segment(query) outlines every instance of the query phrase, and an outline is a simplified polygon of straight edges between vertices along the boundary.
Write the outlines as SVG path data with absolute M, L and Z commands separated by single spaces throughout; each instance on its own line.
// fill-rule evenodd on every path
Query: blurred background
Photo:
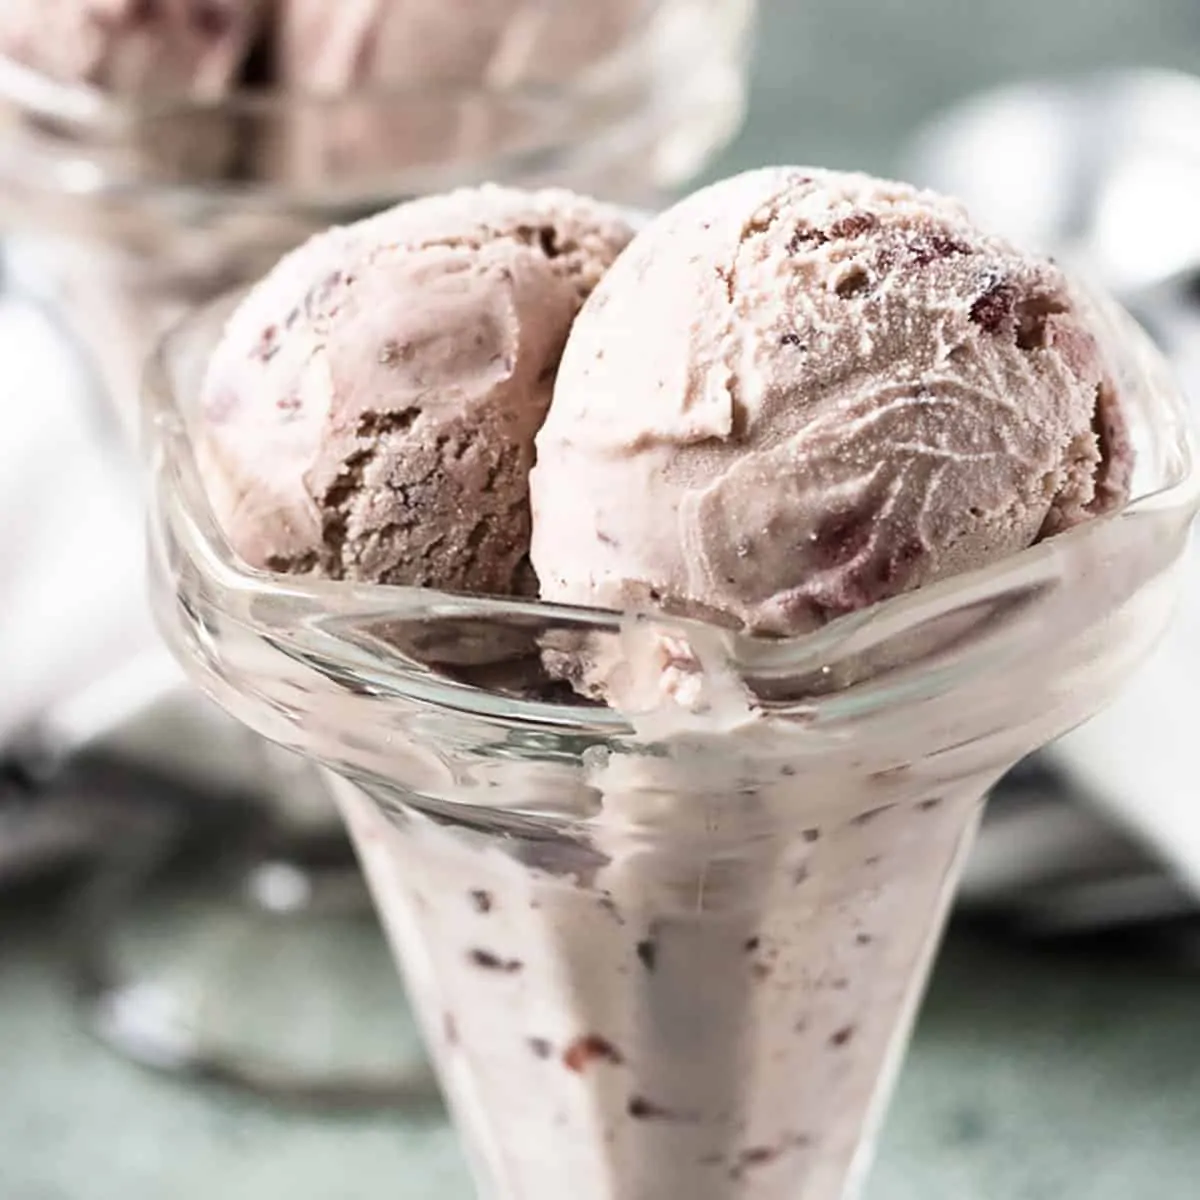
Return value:
M 88 141 L 91 120 L 5 70 L 1 170 L 6 292 L 0 322 L 6 461 L 0 496 L 0 1040 L 0 1199 L 5 1200 L 346 1198 L 466 1199 L 467 1179 L 403 1015 L 404 1000 L 348 856 L 304 770 L 208 713 L 158 655 L 138 600 L 141 528 L 126 393 L 155 326 L 234 277 L 260 227 L 188 216 L 158 203 L 183 188 L 192 214 L 225 185 L 154 162 L 154 179 L 123 179 L 122 134 Z M 1186 1049 L 1200 988 L 1200 829 L 1191 736 L 1200 653 L 1200 571 L 1173 639 L 1112 713 L 1014 774 L 995 796 L 890 1118 L 868 1200 L 1122 1200 L 1139 1193 L 1180 1200 L 1197 1195 L 1200 1057 Z M 727 54 L 681 90 L 683 114 L 631 141 L 625 160 L 653 151 L 654 169 L 613 175 L 605 159 L 555 151 L 568 177 L 648 203 L 701 179 L 771 162 L 803 162 L 903 175 L 961 192 L 985 220 L 1102 278 L 1146 322 L 1200 402 L 1200 81 L 1200 6 L 1188 0 L 1010 0 L 1002 5 L 942 0 L 761 0 L 742 117 L 740 28 L 713 29 Z M 289 206 L 297 231 L 372 207 L 371 193 Z M 157 242 L 132 235 L 114 197 L 137 194 L 162 225 Z M 588 130 L 569 129 L 564 146 L 590 146 Z M 410 190 L 454 177 L 430 168 Z

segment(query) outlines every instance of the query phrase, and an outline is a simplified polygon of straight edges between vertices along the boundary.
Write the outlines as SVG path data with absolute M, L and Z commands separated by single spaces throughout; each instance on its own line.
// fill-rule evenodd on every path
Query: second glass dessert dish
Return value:
M 134 423 L 141 366 L 161 331 L 190 308 L 260 274 L 287 250 L 331 223 L 347 222 L 408 197 L 485 180 L 585 188 L 631 203 L 653 204 L 695 175 L 741 125 L 754 5 L 751 0 L 628 0 L 580 17 L 569 0 L 510 0 L 485 14 L 448 13 L 442 5 L 375 5 L 370 15 L 343 14 L 321 2 L 293 0 L 282 6 L 241 5 L 247 15 L 261 8 L 261 44 L 231 46 L 221 56 L 247 63 L 218 87 L 200 80 L 179 94 L 137 71 L 120 77 L 121 45 L 133 66 L 153 70 L 155 26 L 115 13 L 102 29 L 76 35 L 112 40 L 111 60 L 89 64 L 0 29 L 0 210 L 17 283 L 61 308 L 70 335 L 92 360 L 116 416 Z M 213 38 L 251 36 L 231 19 L 213 26 Z M 159 58 L 174 49 L 166 30 L 160 30 Z M 40 21 L 25 21 L 46 39 Z M 184 72 L 170 86 L 186 87 Z
M 102 21 L 93 4 L 62 4 L 49 24 L 36 0 L 14 1 L 0 27 L 0 194 L 8 283 L 43 306 L 96 385 L 85 395 L 103 437 L 95 443 L 117 486 L 135 477 L 128 455 L 144 361 L 164 328 L 194 307 L 263 273 L 287 250 L 329 225 L 348 222 L 407 197 L 486 179 L 589 187 L 634 203 L 655 204 L 694 174 L 734 134 L 742 118 L 754 7 L 752 0 L 620 0 L 584 9 L 569 0 L 508 0 L 485 7 L 403 2 L 348 6 L 318 0 L 115 7 Z M 246 843 L 222 891 L 252 897 L 238 921 L 213 914 L 206 927 L 240 930 L 242 971 L 254 971 L 262 909 L 296 909 L 302 925 L 326 899 L 339 908 L 357 873 L 345 835 L 321 785 L 199 702 L 177 679 L 152 640 L 133 563 L 129 566 L 130 636 L 139 652 L 30 712 L 32 755 L 56 757 L 101 747 L 119 755 L 149 746 L 154 768 L 233 802 L 200 815 L 243 810 L 257 841 L 225 821 L 224 844 Z M 287 1049 L 271 1048 L 245 1002 L 214 979 L 191 932 L 142 942 L 155 947 L 135 961 L 118 946 L 155 904 L 140 877 L 117 887 L 108 878 L 84 902 L 104 988 L 82 987 L 84 1016 L 111 1044 L 146 1063 L 237 1081 L 270 1095 L 342 1102 L 357 1074 L 368 1102 L 381 1090 L 358 1061 L 316 1067 L 291 1047 L 321 1040 L 283 1015 Z M 59 713 L 88 698 L 74 691 L 103 695 L 100 720 L 78 736 Z M 86 598 L 71 649 L 82 659 L 99 636 Z
M 962 861 L 988 788 L 1012 763 L 1097 710 L 1161 635 L 1175 601 L 1174 577 L 1197 501 L 1195 464 L 1183 405 L 1150 345 L 1126 317 L 1096 299 L 1095 332 L 1111 354 L 1137 459 L 1128 504 L 997 562 L 862 609 L 800 638 L 751 637 L 712 623 L 635 609 L 619 612 L 272 574 L 250 568 L 233 553 L 213 515 L 196 460 L 200 375 L 231 305 L 208 310 L 173 334 L 151 376 L 147 428 L 154 467 L 153 580 L 156 613 L 169 643 L 196 681 L 242 722 L 326 768 L 354 839 L 483 1196 L 528 1200 L 572 1194 L 584 1200 L 848 1200 L 860 1185 Z M 546 668 L 562 653 L 622 663 L 632 684 L 620 706 L 589 705 Z

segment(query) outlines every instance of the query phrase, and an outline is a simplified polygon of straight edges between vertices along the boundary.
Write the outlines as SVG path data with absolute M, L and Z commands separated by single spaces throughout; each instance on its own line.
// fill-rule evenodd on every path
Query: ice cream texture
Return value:
M 254 50 L 257 72 L 290 91 L 329 95 L 365 88 L 411 88 L 427 84 L 496 87 L 561 80 L 608 57 L 640 29 L 651 8 L 649 0 L 607 0 L 600 4 L 579 5 L 565 0 L 353 0 L 6 0 L 0 12 L 0 53 L 63 82 L 88 84 L 118 94 L 182 94 L 214 99 L 242 85 Z
M 210 99 L 221 96 L 235 85 L 267 9 L 266 0 L 7 0 L 0 8 L 0 53 L 62 82 L 87 84 L 121 95 L 175 93 Z
M 235 311 L 208 368 L 203 394 L 202 464 L 215 514 L 234 547 L 249 564 L 274 571 L 317 571 L 325 576 L 500 594 L 522 590 L 530 532 L 527 477 L 533 461 L 533 440 L 549 403 L 559 358 L 576 311 L 632 234 L 619 211 L 563 191 L 523 192 L 486 186 L 412 202 L 365 221 L 320 235 L 281 261 Z
M 649 0 L 606 0 L 596 5 L 528 0 L 360 0 L 332 5 L 328 0 L 279 0 L 279 69 L 283 80 L 315 92 L 341 92 L 364 84 L 402 86 L 423 83 L 445 83 L 499 86 L 561 78 L 613 52 L 650 10 Z
M 750 171 L 697 192 L 645 227 L 592 295 L 573 327 L 538 446 L 531 486 L 534 525 L 532 557 L 545 599 L 604 607 L 650 606 L 712 617 L 767 635 L 797 634 L 896 594 L 1003 558 L 1042 538 L 1119 507 L 1128 493 L 1132 458 L 1115 387 L 1080 302 L 1059 269 L 977 229 L 955 201 L 863 175 L 795 168 Z
M 580 74 L 602 69 L 628 45 L 637 44 L 653 5 L 647 0 L 612 0 L 584 5 L 565 0 L 367 0 L 334 4 L 324 0 L 279 0 L 272 56 L 280 86 L 291 93 L 325 97 L 403 93 L 403 101 L 382 106 L 352 105 L 332 116 L 319 106 L 298 111 L 286 138 L 272 149 L 275 172 L 296 181 L 318 181 L 343 174 L 370 175 L 404 166 L 438 165 L 451 158 L 470 162 L 485 155 L 535 149 L 547 126 L 520 98 L 525 90 L 576 81 Z
M 773 635 L 799 634 L 888 597 L 995 561 L 1123 503 L 1133 462 L 1115 384 L 1082 302 L 1059 269 L 979 230 L 954 200 L 859 174 L 775 167 L 740 175 L 697 192 L 634 234 L 619 211 L 563 192 L 528 193 L 488 187 L 423 200 L 319 237 L 285 259 L 241 305 L 211 363 L 204 392 L 206 477 L 221 524 L 246 561 L 267 569 L 494 593 L 523 590 L 528 552 L 545 599 L 611 608 L 658 607 Z

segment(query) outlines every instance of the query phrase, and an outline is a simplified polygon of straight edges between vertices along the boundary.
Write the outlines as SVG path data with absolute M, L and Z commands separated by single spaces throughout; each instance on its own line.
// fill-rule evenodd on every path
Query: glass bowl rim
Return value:
M 1056 563 L 1069 548 L 1093 541 L 1114 525 L 1167 515 L 1188 526 L 1200 503 L 1200 445 L 1186 398 L 1147 334 L 1118 304 L 1091 286 L 1083 286 L 1080 292 L 1126 341 L 1126 356 L 1138 362 L 1138 390 L 1155 398 L 1169 421 L 1157 434 L 1171 453 L 1171 470 L 1154 487 L 1133 496 L 1121 509 L 1092 519 L 987 566 L 948 577 L 836 619 L 815 630 L 790 638 L 764 637 L 689 617 L 679 617 L 648 608 L 617 611 L 517 598 L 481 596 L 420 587 L 362 583 L 274 573 L 249 566 L 239 558 L 220 529 L 202 483 L 184 408 L 172 384 L 171 364 L 179 344 L 232 305 L 247 289 L 239 288 L 190 314 L 165 334 L 147 367 L 143 395 L 143 437 L 155 474 L 152 526 L 157 541 L 166 536 L 205 582 L 208 596 L 219 595 L 222 616 L 277 647 L 285 626 L 261 614 L 281 604 L 346 621 L 392 618 L 455 618 L 497 622 L 534 619 L 618 635 L 648 624 L 663 632 L 706 643 L 716 637 L 735 662 L 753 661 L 757 655 L 787 655 L 790 660 L 816 669 L 844 644 L 870 637 L 872 630 L 918 624 L 923 612 L 938 613 L 1004 593 L 1007 588 L 1054 576 Z M 343 657 L 330 641 L 328 658 L 305 653 L 307 665 L 339 674 L 355 670 L 369 680 L 373 693 L 423 699 L 460 712 L 574 727 L 629 729 L 629 717 L 614 710 L 518 698 L 408 670 L 381 657 L 372 670 L 361 658 Z M 846 711 L 865 711 L 897 702 L 886 682 L 868 681 L 844 694 Z M 835 691 L 815 697 L 809 711 L 837 709 L 843 695 Z M 169 622 L 158 596 L 160 625 Z M 986 669 L 982 661 L 965 670 Z

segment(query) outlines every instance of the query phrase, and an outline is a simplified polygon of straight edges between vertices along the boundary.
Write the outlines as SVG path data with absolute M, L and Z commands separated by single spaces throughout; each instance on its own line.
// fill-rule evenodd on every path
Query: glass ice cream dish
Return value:
M 319 0 L 126 6 L 55 5 L 53 19 L 37 0 L 13 1 L 0 19 L 0 214 L 3 218 L 6 283 L 42 304 L 96 385 L 87 399 L 106 434 L 95 447 L 135 484 L 126 449 L 134 441 L 143 364 L 162 331 L 193 308 L 262 274 L 284 253 L 324 227 L 351 221 L 409 196 L 484 180 L 585 187 L 636 204 L 655 204 L 700 170 L 742 123 L 754 0 L 620 0 L 593 7 L 562 0 L 511 0 L 482 7 L 425 3 L 338 5 Z M 304 910 L 326 874 L 337 906 L 345 890 L 349 846 L 322 785 L 183 689 L 148 632 L 132 639 L 145 654 L 79 691 L 103 696 L 104 718 L 86 733 L 123 756 L 127 746 L 148 747 L 155 769 L 220 796 L 250 799 L 248 821 L 267 825 L 268 861 L 251 863 L 244 884 L 254 910 Z M 266 1023 L 238 1016 L 242 997 L 223 991 L 202 1006 L 223 1048 L 228 1025 L 237 1027 L 236 1053 L 206 1044 L 138 1000 L 193 952 L 193 938 L 160 939 L 150 968 L 116 966 L 116 926 L 149 907 L 145 891 L 129 880 L 103 927 L 104 987 L 86 984 L 88 1017 L 120 1049 L 154 1065 L 247 1082 L 260 1091 L 312 1098 L 353 1096 L 356 1064 L 326 1075 L 290 1052 L 247 1055 Z M 130 624 L 149 631 L 140 606 L 144 588 L 129 568 Z M 73 639 L 98 638 L 85 595 Z M 58 738 L 57 724 L 48 736 L 55 754 L 80 750 Z M 41 710 L 29 716 L 40 735 L 52 723 Z M 254 47 L 248 22 L 258 13 L 264 30 Z M 228 842 L 242 838 L 238 814 L 228 822 Z M 243 969 L 261 977 L 261 962 L 250 952 Z M 375 1074 L 366 1073 L 367 1099 L 381 1091 Z M 206 995 L 205 967 L 189 969 Z M 314 1041 L 295 1030 L 283 1042 Z
M 234 552 L 214 512 L 200 464 L 201 378 L 234 300 L 199 313 L 169 337 L 149 379 L 145 429 L 153 466 L 152 599 L 165 639 L 196 683 L 243 723 L 324 769 L 355 843 L 482 1196 L 519 1200 L 848 1200 L 859 1189 L 985 793 L 1010 766 L 1102 707 L 1155 643 L 1173 611 L 1176 571 L 1199 494 L 1185 407 L 1149 342 L 1124 314 L 1094 296 L 1094 331 L 1112 360 L 1136 461 L 1128 503 L 992 563 L 868 605 L 799 636 L 751 636 L 720 621 L 631 603 L 621 611 L 294 575 L 253 568 Z M 553 668 L 560 655 L 618 665 L 608 705 L 581 698 Z

